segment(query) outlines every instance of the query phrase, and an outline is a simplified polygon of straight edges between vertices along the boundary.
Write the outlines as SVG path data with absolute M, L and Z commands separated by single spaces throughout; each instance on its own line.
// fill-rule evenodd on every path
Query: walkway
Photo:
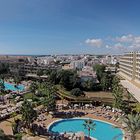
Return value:
M 126 88 L 127 88 L 128 91 L 136 98 L 139 103 L 140 101 L 140 88 L 139 88 L 127 80 L 122 80 L 120 81 L 122 85 Z

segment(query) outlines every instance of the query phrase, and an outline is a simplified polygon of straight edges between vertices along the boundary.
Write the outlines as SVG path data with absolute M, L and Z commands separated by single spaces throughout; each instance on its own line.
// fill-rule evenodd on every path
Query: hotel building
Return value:
M 120 68 L 119 72 L 120 76 L 121 76 L 126 79 L 130 81 L 139 85 L 140 85 L 140 52 L 129 52 L 127 53 L 126 53 L 122 56 L 120 58 Z

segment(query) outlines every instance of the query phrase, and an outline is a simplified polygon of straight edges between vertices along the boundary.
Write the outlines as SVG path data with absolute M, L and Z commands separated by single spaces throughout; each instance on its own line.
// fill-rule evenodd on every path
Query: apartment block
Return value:
M 130 52 L 126 53 L 122 56 L 120 58 L 120 68 L 119 72 L 120 76 L 124 77 L 126 79 L 133 82 L 133 81 L 139 84 L 140 84 L 140 52 Z

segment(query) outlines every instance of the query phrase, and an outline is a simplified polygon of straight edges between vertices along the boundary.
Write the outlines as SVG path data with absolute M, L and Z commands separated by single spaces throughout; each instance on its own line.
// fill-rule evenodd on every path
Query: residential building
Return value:
M 88 81 L 89 80 L 93 80 L 94 83 L 98 83 L 96 72 L 94 72 L 92 67 L 88 66 L 84 66 L 81 71 L 78 72 L 79 77 L 81 78 L 81 82 Z
M 85 61 L 83 60 L 79 60 L 75 61 L 72 61 L 70 64 L 72 69 L 82 69 L 85 65 Z
M 40 65 L 49 65 L 54 63 L 54 57 L 50 56 L 48 57 L 37 57 L 37 64 Z

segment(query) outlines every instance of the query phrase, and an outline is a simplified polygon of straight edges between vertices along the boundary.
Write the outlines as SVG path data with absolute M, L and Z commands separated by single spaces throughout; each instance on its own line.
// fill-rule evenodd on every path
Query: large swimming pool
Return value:
M 93 120 L 96 124 L 95 131 L 91 131 L 91 137 L 93 137 L 97 139 L 98 140 L 122 140 L 123 138 L 123 133 L 121 129 L 113 127 L 113 125 L 109 123 L 104 122 L 97 120 Z M 71 132 L 75 132 L 73 133 L 81 131 L 85 133 L 85 135 L 88 135 L 88 131 L 84 128 L 84 122 L 85 118 L 81 118 L 83 119 L 66 119 L 57 121 L 50 125 L 48 129 L 49 129 L 49 131 L 58 133 Z M 88 119 L 87 117 L 86 119 Z
M 19 84 L 16 88 L 14 84 L 9 83 L 5 82 L 4 85 L 6 90 L 16 91 L 20 90 L 18 91 L 23 91 L 25 87 L 23 86 L 25 85 Z

